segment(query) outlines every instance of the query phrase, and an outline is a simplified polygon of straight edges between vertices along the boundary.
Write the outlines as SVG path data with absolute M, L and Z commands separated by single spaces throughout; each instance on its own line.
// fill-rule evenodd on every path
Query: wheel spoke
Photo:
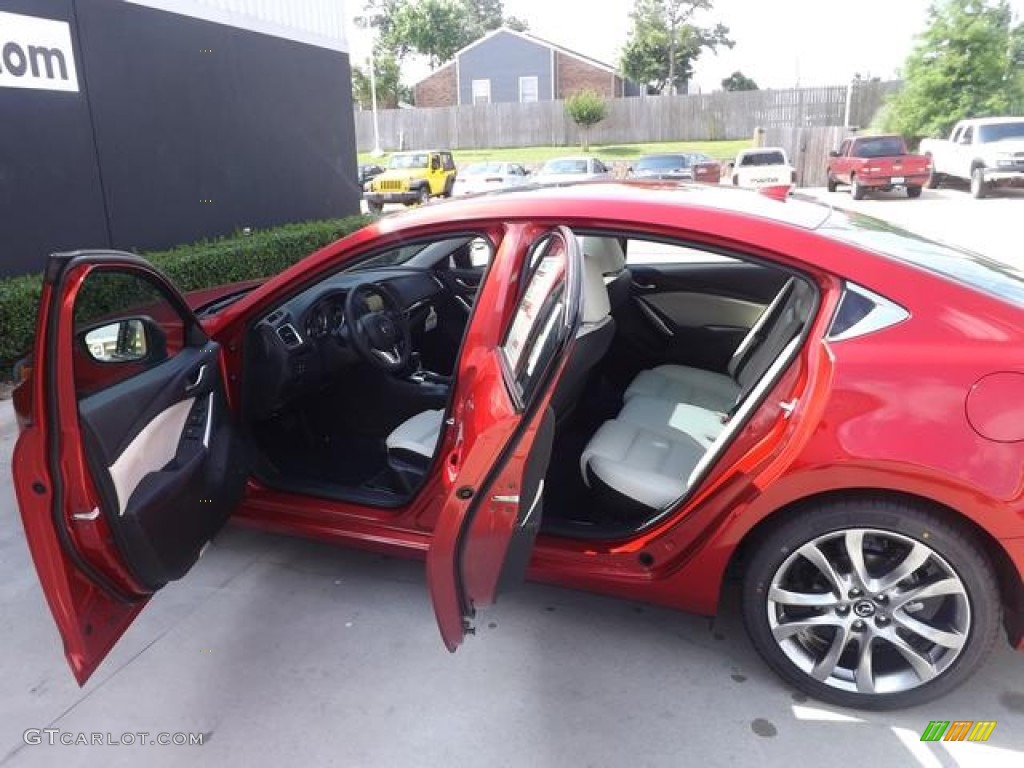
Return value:
M 875 592 L 882 592 L 892 588 L 922 567 L 931 558 L 931 552 L 929 548 L 920 544 L 914 544 L 911 550 L 903 560 L 891 570 L 879 579 L 873 580 L 869 587 Z
M 965 590 L 959 579 L 950 577 L 908 590 L 894 597 L 891 602 L 891 608 L 894 612 L 912 602 L 936 597 L 958 595 L 965 595 Z
M 946 648 L 955 649 L 960 649 L 966 640 L 964 636 L 957 632 L 945 631 L 911 617 L 902 612 L 893 616 L 893 620 L 903 628 L 931 642 Z
M 830 647 L 828 653 L 815 664 L 811 672 L 812 677 L 820 681 L 825 681 L 833 674 L 850 638 L 850 631 L 845 624 L 838 627 Z
M 842 595 L 842 581 L 827 558 L 814 541 L 810 542 L 799 549 L 797 553 L 807 560 L 812 564 L 828 579 L 831 589 L 838 595 Z
M 937 669 L 930 659 L 914 648 L 894 632 L 887 632 L 879 637 L 894 647 L 904 658 L 909 664 L 922 683 L 933 679 L 937 674 Z
M 768 596 L 769 600 L 782 605 L 798 607 L 835 607 L 839 601 L 836 595 L 832 593 L 818 593 L 796 592 L 773 586 L 770 590 Z
M 863 541 L 864 533 L 860 530 L 850 530 L 845 533 L 844 542 L 851 565 L 855 579 L 859 582 L 858 586 L 867 590 L 870 579 L 864 559 L 863 546 Z
M 782 623 L 772 628 L 773 635 L 777 641 L 785 640 L 793 635 L 805 630 L 826 627 L 840 627 L 844 625 L 844 621 L 837 617 L 829 615 L 811 617 L 804 619 L 798 619 Z
M 858 657 L 858 663 L 855 676 L 858 691 L 862 693 L 875 693 L 875 685 L 873 665 L 873 638 L 869 636 L 861 639 Z

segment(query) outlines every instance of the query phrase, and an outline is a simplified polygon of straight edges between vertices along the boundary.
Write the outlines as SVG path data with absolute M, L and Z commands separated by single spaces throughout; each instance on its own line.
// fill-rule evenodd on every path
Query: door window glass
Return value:
M 76 390 L 80 397 L 98 391 L 158 365 L 178 352 L 185 344 L 186 321 L 158 284 L 141 272 L 98 268 L 88 274 L 76 297 L 73 314 L 74 338 L 74 366 Z
M 566 294 L 569 252 L 561 236 L 549 236 L 536 245 L 530 256 L 529 276 L 501 348 L 510 378 L 510 385 L 514 399 L 525 408 L 548 367 L 554 360 L 567 328 Z

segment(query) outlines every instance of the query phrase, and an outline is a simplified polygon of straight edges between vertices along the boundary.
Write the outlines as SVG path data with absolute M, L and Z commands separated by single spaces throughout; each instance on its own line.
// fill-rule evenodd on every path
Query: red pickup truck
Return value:
M 887 191 L 900 187 L 905 188 L 909 198 L 919 198 L 923 186 L 927 183 L 931 170 L 930 159 L 924 156 L 909 153 L 903 138 L 897 135 L 852 136 L 843 141 L 839 149 L 831 152 L 827 170 L 827 184 L 829 192 L 835 192 L 839 184 L 850 185 L 854 200 L 862 200 L 868 190 L 880 190 Z

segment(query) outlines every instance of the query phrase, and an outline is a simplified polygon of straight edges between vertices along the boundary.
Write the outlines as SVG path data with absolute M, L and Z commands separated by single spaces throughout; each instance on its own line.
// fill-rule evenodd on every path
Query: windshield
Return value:
M 551 174 L 583 174 L 587 173 L 587 161 L 584 159 L 562 159 L 548 161 L 543 167 L 541 172 Z
M 1019 122 L 989 124 L 977 126 L 977 135 L 979 143 L 988 143 L 1011 139 L 1024 139 L 1024 121 Z
M 903 139 L 899 137 L 879 137 L 875 138 L 858 140 L 854 146 L 852 156 L 860 158 L 876 158 L 901 156 L 906 154 L 906 148 Z
M 388 166 L 389 169 L 407 169 L 428 168 L 428 154 L 402 154 L 393 156 L 390 160 Z
M 367 259 L 344 271 L 354 271 L 399 266 L 404 264 L 428 247 L 422 243 L 398 247 Z
M 635 167 L 636 171 L 655 170 L 673 170 L 682 168 L 686 168 L 690 166 L 690 158 L 684 155 L 659 155 L 640 158 Z
M 470 165 L 461 172 L 466 175 L 500 174 L 504 173 L 504 164 L 497 162 L 484 162 Z
M 934 242 L 881 220 L 855 213 L 835 211 L 818 230 L 823 233 L 843 241 L 877 252 L 942 276 L 1019 307 L 1024 307 L 1024 271 L 982 255 Z
M 741 166 L 755 166 L 786 165 L 785 155 L 780 151 L 770 151 L 764 152 L 748 153 L 742 156 L 740 163 Z

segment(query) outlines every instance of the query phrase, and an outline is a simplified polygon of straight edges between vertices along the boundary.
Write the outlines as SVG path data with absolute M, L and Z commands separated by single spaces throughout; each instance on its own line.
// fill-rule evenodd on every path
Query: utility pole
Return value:
M 375 59 L 372 51 L 368 59 L 370 75 L 371 93 L 371 105 L 373 121 L 374 137 L 374 148 L 370 154 L 374 157 L 380 157 L 384 154 L 381 148 L 378 115 L 375 70 Z

